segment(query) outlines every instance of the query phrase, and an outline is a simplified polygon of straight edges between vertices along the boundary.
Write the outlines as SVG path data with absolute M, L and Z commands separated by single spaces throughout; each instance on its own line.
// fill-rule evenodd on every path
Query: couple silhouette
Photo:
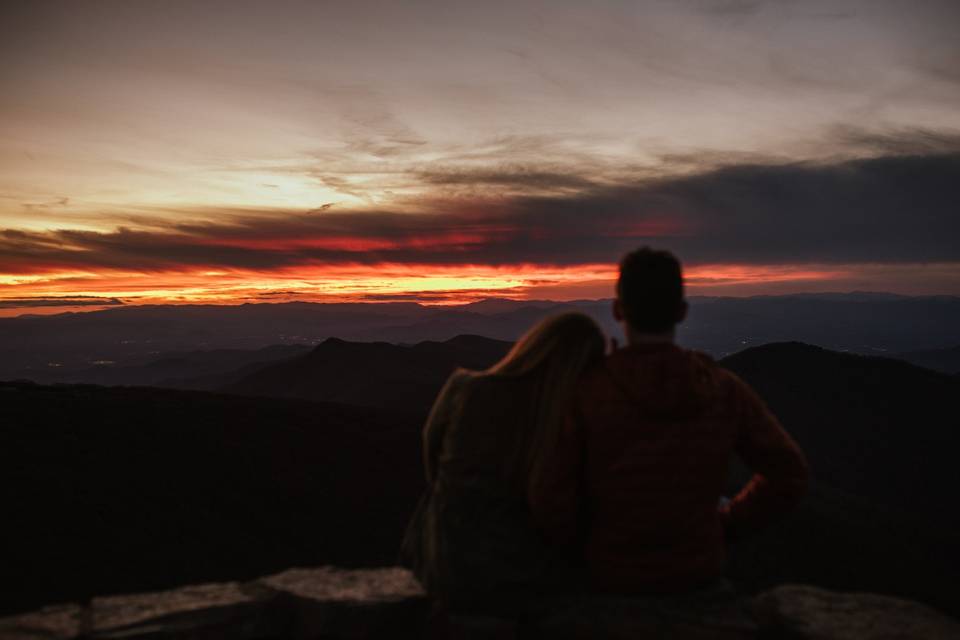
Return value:
M 808 468 L 801 450 L 748 384 L 704 354 L 675 345 L 675 328 L 687 315 L 680 262 L 669 252 L 640 248 L 622 259 L 612 314 L 623 326 L 626 344 L 608 351 L 602 330 L 586 314 L 566 313 L 545 319 L 530 329 L 501 361 L 485 371 L 459 370 L 452 374 L 436 400 L 423 431 L 423 452 L 428 488 L 411 520 L 401 554 L 434 601 L 446 612 L 517 619 L 535 615 L 542 603 L 563 595 L 663 596 L 728 590 L 722 574 L 727 543 L 759 529 L 796 506 L 808 487 Z M 730 459 L 736 454 L 754 475 L 732 499 L 723 498 Z

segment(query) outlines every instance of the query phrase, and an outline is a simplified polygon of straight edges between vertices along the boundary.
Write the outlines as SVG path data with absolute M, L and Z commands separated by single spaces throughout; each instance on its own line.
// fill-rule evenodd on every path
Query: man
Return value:
M 562 431 L 552 465 L 530 487 L 530 500 L 535 520 L 550 541 L 564 545 L 576 545 L 583 551 L 588 583 L 593 591 L 621 593 L 676 593 L 703 587 L 721 575 L 727 540 L 749 533 L 795 507 L 807 490 L 808 469 L 801 451 L 752 389 L 732 373 L 718 366 L 709 356 L 674 345 L 675 326 L 685 319 L 688 307 L 684 297 L 680 263 L 672 254 L 643 247 L 622 259 L 613 314 L 623 325 L 628 346 L 614 351 L 584 376 L 572 413 Z M 732 500 L 720 506 L 730 458 L 735 452 L 755 475 Z

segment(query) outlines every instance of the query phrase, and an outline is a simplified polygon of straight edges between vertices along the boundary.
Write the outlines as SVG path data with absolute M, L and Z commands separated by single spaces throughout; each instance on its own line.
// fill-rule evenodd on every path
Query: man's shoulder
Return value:
M 724 368 L 709 354 L 699 350 L 688 348 L 678 347 L 678 350 L 690 358 L 705 366 L 721 369 Z
M 675 403 L 684 405 L 684 411 L 695 405 L 699 407 L 715 403 L 725 404 L 740 394 L 747 385 L 734 373 L 715 360 L 711 355 L 697 350 L 672 345 L 661 350 L 621 349 L 610 354 L 587 369 L 582 376 L 578 391 L 579 401 L 583 404 L 594 404 L 604 399 L 614 404 L 622 403 L 666 409 L 663 405 Z
M 709 354 L 688 348 L 687 352 L 700 363 L 713 379 L 722 396 L 726 398 L 736 397 L 745 393 L 752 393 L 752 387 L 736 373 L 722 364 Z
M 672 344 L 664 348 L 659 362 L 670 361 L 674 364 L 684 362 L 696 368 L 700 368 L 714 372 L 721 376 L 737 378 L 734 374 L 718 362 L 709 353 Z M 641 362 L 649 358 L 649 353 L 628 348 L 620 348 L 610 353 L 587 369 L 583 379 L 591 379 L 608 377 L 611 369 L 615 370 L 632 361 Z
M 611 386 L 613 382 L 613 380 L 609 366 L 610 355 L 607 355 L 589 365 L 580 376 L 578 387 L 578 394 L 582 396 L 589 395 L 598 389 Z

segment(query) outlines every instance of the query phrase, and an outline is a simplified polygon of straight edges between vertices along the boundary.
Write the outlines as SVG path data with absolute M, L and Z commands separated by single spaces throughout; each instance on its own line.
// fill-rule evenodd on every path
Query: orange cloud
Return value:
M 585 280 L 612 279 L 615 273 L 613 265 L 556 266 L 524 264 L 502 266 L 394 264 L 374 265 L 355 264 L 299 267 L 266 271 L 218 269 L 176 271 L 146 274 L 134 271 L 108 271 L 81 273 L 74 271 L 0 281 L 0 298 L 30 295 L 75 295 L 114 297 L 137 303 L 232 303 L 269 300 L 353 301 L 398 296 L 414 297 L 435 304 L 453 304 L 467 302 L 493 295 L 523 298 L 525 289 L 532 286 L 557 285 Z
M 145 274 L 141 272 L 120 270 L 51 272 L 43 275 L 0 279 L 0 299 L 33 296 L 92 296 L 121 299 L 128 303 L 211 303 L 218 304 L 263 301 L 370 301 L 410 299 L 430 304 L 461 304 L 492 296 L 522 299 L 536 296 L 560 299 L 610 297 L 617 272 L 614 264 L 559 265 L 517 264 L 496 266 L 473 264 L 436 265 L 392 263 L 370 265 L 356 264 L 302 266 L 261 271 L 242 269 L 195 269 Z M 796 266 L 708 265 L 690 267 L 687 271 L 687 283 L 691 293 L 698 293 L 700 289 L 777 282 L 823 282 L 845 274 L 847 270 Z
M 199 241 L 199 245 L 215 247 L 232 247 L 241 249 L 267 251 L 291 251 L 307 249 L 353 253 L 377 251 L 398 250 L 438 251 L 481 246 L 491 242 L 495 233 L 511 231 L 507 226 L 493 229 L 486 229 L 482 232 L 462 232 L 454 231 L 393 239 L 359 236 L 244 238 L 206 238 Z
M 847 276 L 851 273 L 850 269 L 836 266 L 830 267 L 812 267 L 808 265 L 752 265 L 730 264 L 716 264 L 712 265 L 698 265 L 687 268 L 685 272 L 686 287 L 695 289 L 712 286 L 736 285 L 801 281 L 808 282 L 827 281 Z

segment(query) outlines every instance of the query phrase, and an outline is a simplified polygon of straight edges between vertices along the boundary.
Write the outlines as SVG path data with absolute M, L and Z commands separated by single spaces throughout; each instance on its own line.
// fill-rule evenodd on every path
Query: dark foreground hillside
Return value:
M 809 581 L 839 589 L 876 591 L 919 598 L 953 612 L 960 612 L 960 594 L 953 585 L 960 572 L 960 514 L 955 507 L 960 478 L 956 470 L 956 455 L 960 448 L 960 418 L 956 410 L 960 379 L 896 360 L 839 353 L 799 343 L 781 343 L 752 348 L 725 359 L 721 362 L 753 385 L 804 449 L 811 464 L 814 483 L 811 494 L 798 511 L 763 534 L 736 546 L 730 558 L 729 573 L 755 588 L 765 588 L 786 577 L 792 582 Z
M 420 408 L 415 412 L 171 390 L 0 383 L 3 422 L 0 426 L 0 493 L 12 543 L 2 549 L 0 563 L 18 589 L 2 603 L 8 611 L 97 594 L 147 590 L 195 582 L 244 578 L 296 565 L 380 565 L 393 563 L 403 528 L 422 487 L 418 438 L 424 403 L 433 396 L 452 364 L 429 353 L 412 375 L 400 399 L 389 386 L 408 361 L 412 349 L 363 375 L 362 367 L 337 381 L 335 363 L 377 363 L 355 355 L 355 350 L 383 347 L 334 341 L 337 358 L 302 360 L 319 366 L 297 374 L 364 396 Z M 813 492 L 800 511 L 772 529 L 731 549 L 729 574 L 747 591 L 787 582 L 801 582 L 839 589 L 883 592 L 923 600 L 957 616 L 960 610 L 954 577 L 959 574 L 956 456 L 960 443 L 956 412 L 957 379 L 900 362 L 847 355 L 794 343 L 757 347 L 722 361 L 756 387 L 809 454 L 815 477 Z
M 247 578 L 295 565 L 331 563 L 350 566 L 393 564 L 407 517 L 420 491 L 419 420 L 408 414 L 316 403 L 235 397 L 200 392 L 85 386 L 38 386 L 27 383 L 0 383 L 0 471 L 0 497 L 7 543 L 0 551 L 4 583 L 16 586 L 0 597 L 0 611 L 7 612 L 98 594 L 147 590 L 218 579 Z
M 945 507 L 955 502 L 960 483 L 956 468 L 957 454 L 960 449 L 960 414 L 957 410 L 960 378 L 919 367 L 898 360 L 840 353 L 800 343 L 778 343 L 745 350 L 720 362 L 752 384 L 809 454 L 815 477 L 833 487 L 868 500 L 927 519 L 948 522 L 960 530 L 960 511 Z

